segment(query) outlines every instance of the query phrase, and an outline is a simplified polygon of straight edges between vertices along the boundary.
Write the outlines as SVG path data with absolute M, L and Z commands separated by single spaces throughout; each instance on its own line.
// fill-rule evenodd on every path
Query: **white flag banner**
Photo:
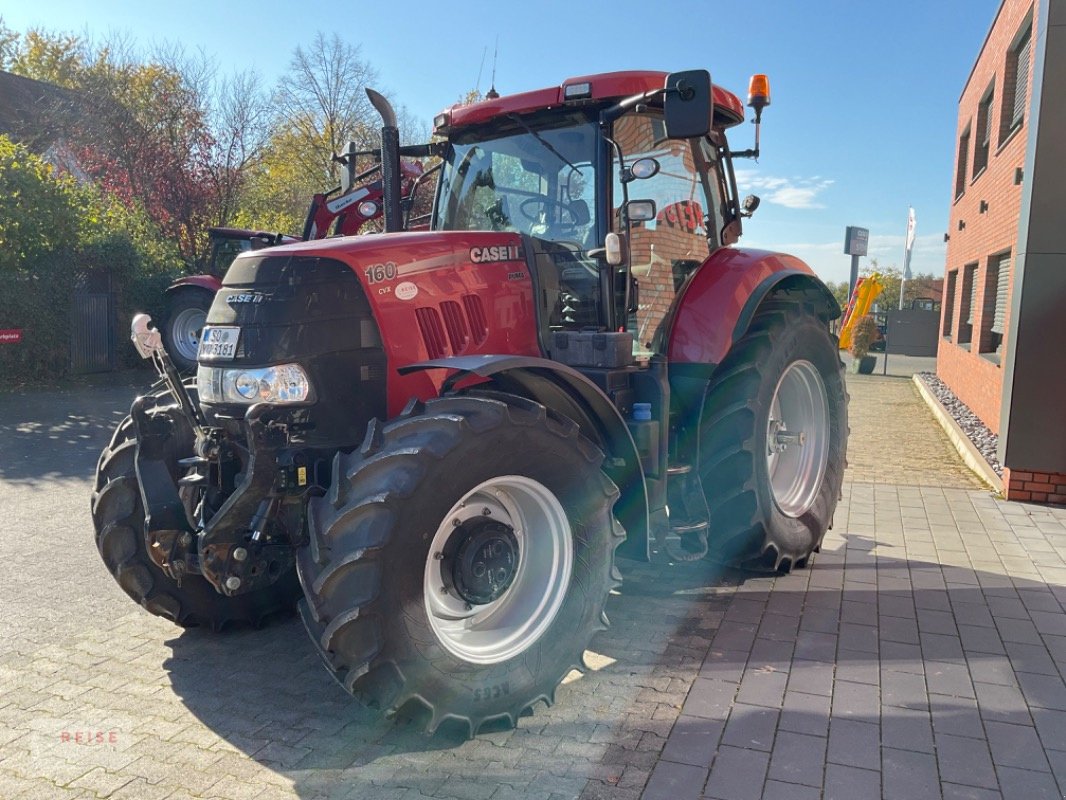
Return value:
M 904 261 L 903 279 L 908 280 L 912 278 L 910 266 L 912 251 L 915 238 L 916 222 L 915 213 L 913 207 L 909 207 L 909 211 L 907 231 Z

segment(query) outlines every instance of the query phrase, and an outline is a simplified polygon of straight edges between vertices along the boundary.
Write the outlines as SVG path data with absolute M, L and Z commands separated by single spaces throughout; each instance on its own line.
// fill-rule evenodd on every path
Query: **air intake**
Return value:
M 429 358 L 434 359 L 445 357 L 447 348 L 444 330 L 437 310 L 427 307 L 415 308 L 416 318 Z

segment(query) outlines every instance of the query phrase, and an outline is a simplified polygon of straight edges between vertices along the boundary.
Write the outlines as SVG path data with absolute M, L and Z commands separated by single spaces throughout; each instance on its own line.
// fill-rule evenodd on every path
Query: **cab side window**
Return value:
M 628 188 L 630 200 L 654 200 L 656 207 L 656 219 L 632 224 L 630 228 L 631 269 L 639 290 L 639 307 L 629 326 L 633 332 L 638 353 L 648 351 L 655 334 L 671 306 L 678 290 L 686 278 L 707 259 L 711 245 L 707 232 L 708 218 L 717 209 L 707 210 L 709 191 L 712 203 L 717 203 L 717 184 L 713 174 L 706 185 L 700 171 L 707 172 L 707 150 L 694 141 L 667 139 L 662 118 L 652 114 L 630 114 L 615 122 L 613 137 L 621 148 L 628 165 L 641 158 L 654 158 L 660 165 L 658 173 L 651 178 L 629 182 Z M 621 230 L 623 193 L 616 168 L 613 198 L 615 230 Z

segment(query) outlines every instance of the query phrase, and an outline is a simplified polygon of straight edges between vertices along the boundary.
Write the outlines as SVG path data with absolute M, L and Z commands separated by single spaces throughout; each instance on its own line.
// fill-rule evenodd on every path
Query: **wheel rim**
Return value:
M 826 470 L 829 444 L 829 411 L 826 388 L 818 370 L 810 361 L 798 360 L 789 365 L 779 380 L 773 396 L 767 428 L 767 463 L 774 500 L 779 509 L 789 517 L 799 517 L 811 508 L 818 496 Z
M 171 323 L 174 344 L 179 356 L 187 361 L 195 362 L 197 357 L 199 343 L 202 329 L 206 321 L 206 311 L 196 308 L 187 308 L 179 312 L 173 319 Z
M 431 627 L 443 647 L 461 660 L 481 664 L 500 663 L 525 651 L 542 636 L 556 616 L 568 591 L 573 565 L 573 546 L 570 523 L 562 506 L 554 494 L 539 482 L 523 476 L 509 475 L 489 479 L 466 494 L 446 515 L 432 539 L 424 572 L 424 602 Z

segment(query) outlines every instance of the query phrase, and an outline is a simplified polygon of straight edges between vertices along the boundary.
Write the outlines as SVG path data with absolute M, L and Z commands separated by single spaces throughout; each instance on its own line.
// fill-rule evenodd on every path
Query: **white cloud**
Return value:
M 816 176 L 805 178 L 799 177 L 789 178 L 762 174 L 754 170 L 741 169 L 736 171 L 737 184 L 741 195 L 749 191 L 762 192 L 761 198 L 767 202 L 795 209 L 817 209 L 825 207 L 816 201 L 819 195 L 835 182 L 832 180 Z

